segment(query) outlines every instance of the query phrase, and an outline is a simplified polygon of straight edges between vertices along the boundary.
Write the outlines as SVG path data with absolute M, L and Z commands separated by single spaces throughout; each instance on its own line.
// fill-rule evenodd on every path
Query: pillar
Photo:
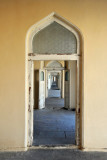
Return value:
M 77 84 L 76 86 L 77 82 L 77 73 L 76 68 L 77 62 L 75 61 L 69 61 L 69 65 L 70 75 L 70 82 L 69 80 L 70 84 L 69 83 L 70 87 L 69 85 L 70 89 L 70 95 L 69 104 L 70 102 L 69 108 L 73 110 L 76 108 L 76 88 Z
M 63 70 L 62 73 L 62 98 L 64 98 L 64 87 L 65 83 L 64 85 L 65 81 L 65 70 Z
M 49 71 L 45 70 L 45 98 L 49 97 L 48 96 L 48 72 Z

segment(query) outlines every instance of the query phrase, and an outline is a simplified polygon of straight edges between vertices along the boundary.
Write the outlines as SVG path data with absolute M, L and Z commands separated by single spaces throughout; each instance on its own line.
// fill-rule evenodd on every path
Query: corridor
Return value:
M 56 82 L 52 82 L 51 89 L 48 90 L 48 97 L 57 97 L 57 98 L 61 96 L 61 91 L 62 90 L 58 89 L 57 83 Z M 49 101 L 50 101 L 50 100 L 49 99 Z M 48 104 L 48 101 L 47 102 Z M 63 101 L 62 100 L 62 102 L 63 102 Z M 48 108 L 48 105 L 47 106 Z
M 38 109 L 34 110 L 34 138 L 33 145 L 62 145 L 71 144 L 75 144 L 75 112 L 64 109 L 64 99 L 59 98 L 55 98 L 58 96 L 54 97 L 50 97 L 46 99 L 45 109 L 41 109 L 41 110 Z M 50 90 L 51 93 L 51 91 L 57 93 L 56 95 L 57 95 L 59 90 Z

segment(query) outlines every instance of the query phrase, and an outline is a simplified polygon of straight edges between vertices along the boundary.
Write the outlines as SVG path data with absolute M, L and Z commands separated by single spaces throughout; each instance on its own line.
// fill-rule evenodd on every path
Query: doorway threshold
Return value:
M 38 145 L 29 147 L 29 149 L 80 149 L 80 146 L 74 145 L 67 145 L 63 144 L 65 145 Z

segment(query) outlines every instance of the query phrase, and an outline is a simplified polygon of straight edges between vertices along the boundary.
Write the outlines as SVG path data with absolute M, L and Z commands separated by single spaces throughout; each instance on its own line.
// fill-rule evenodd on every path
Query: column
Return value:
M 69 83 L 70 87 L 69 85 L 70 89 L 70 97 L 69 102 L 70 100 L 69 104 L 70 102 L 69 108 L 70 106 L 70 109 L 74 110 L 76 107 L 76 88 L 77 84 L 76 86 L 77 82 L 77 73 L 76 68 L 77 62 L 75 61 L 69 61 L 69 65 L 70 75 L 70 85 Z

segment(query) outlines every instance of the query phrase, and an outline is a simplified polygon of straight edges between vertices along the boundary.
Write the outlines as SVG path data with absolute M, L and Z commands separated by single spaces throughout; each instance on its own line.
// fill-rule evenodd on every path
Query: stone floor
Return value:
M 48 97 L 57 97 L 58 98 L 59 97 L 60 99 L 61 95 L 61 91 L 58 87 L 56 83 L 57 82 L 53 82 L 51 87 L 52 88 L 48 90 Z
M 73 111 L 69 111 L 65 109 L 64 108 L 64 99 L 59 98 L 55 98 L 53 97 L 51 98 L 47 98 L 46 101 L 46 108 L 41 110 L 34 110 L 34 140 L 33 145 L 60 145 L 71 144 L 75 144 L 75 112 Z
M 31 149 L 25 152 L 0 152 L 0 160 L 107 160 L 107 153 L 103 152 L 84 152 L 79 150 L 73 149 L 33 149 L 31 150 Z
M 57 89 L 57 90 L 50 89 L 49 91 L 48 89 L 48 97 L 56 97 L 57 98 L 61 96 L 61 91 Z

